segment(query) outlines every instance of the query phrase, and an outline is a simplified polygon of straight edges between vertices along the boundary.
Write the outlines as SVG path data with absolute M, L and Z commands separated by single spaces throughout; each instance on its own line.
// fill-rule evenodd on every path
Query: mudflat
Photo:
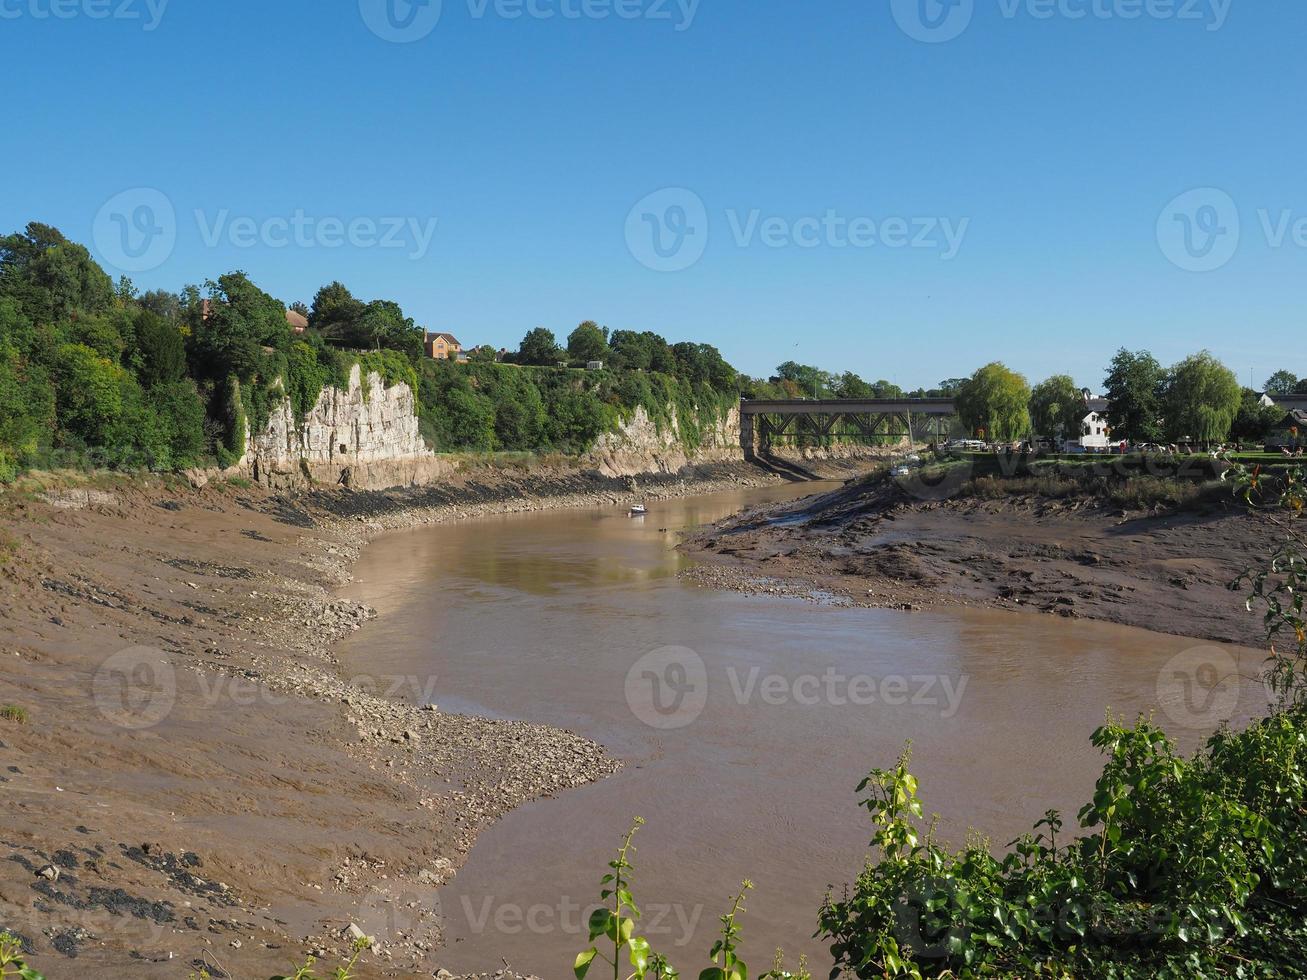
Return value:
M 688 536 L 682 547 L 702 562 L 684 573 L 703 585 L 752 592 L 833 593 L 859 605 L 916 609 L 956 605 L 991 607 L 1099 620 L 1184 636 L 1261 646 L 1264 641 L 1260 618 L 1249 614 L 1229 584 L 1251 565 L 1263 563 L 1285 534 L 1271 519 L 1251 515 L 1233 498 L 1210 499 L 1187 508 L 1129 511 L 1093 497 L 1056 498 L 1021 492 L 996 499 L 961 496 L 941 501 L 920 501 L 882 474 L 854 482 L 838 490 L 794 504 L 750 511 Z
M 619 502 L 776 481 L 775 477 L 741 464 L 630 485 L 591 474 L 481 471 L 437 487 L 371 495 L 345 491 L 274 494 L 244 481 L 217 481 L 198 489 L 179 479 L 34 479 L 0 496 L 0 705 L 15 708 L 0 718 L 0 790 L 5 802 L 0 838 L 0 927 L 23 937 L 33 965 L 50 977 L 264 976 L 290 972 L 311 953 L 333 968 L 351 944 L 350 927 L 389 939 L 365 954 L 360 977 L 430 975 L 441 966 L 439 916 L 430 913 L 436 890 L 454 875 L 480 830 L 514 807 L 607 776 L 620 765 L 594 742 L 549 726 L 451 715 L 406 693 L 345 676 L 332 651 L 333 642 L 366 626 L 374 610 L 336 596 L 360 550 L 373 532 L 490 513 Z

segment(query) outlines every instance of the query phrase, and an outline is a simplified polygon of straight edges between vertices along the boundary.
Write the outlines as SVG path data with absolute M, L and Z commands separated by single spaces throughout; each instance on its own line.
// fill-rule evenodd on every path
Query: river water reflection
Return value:
M 777 946 L 808 955 L 818 977 L 829 968 L 829 955 L 812 937 L 822 896 L 856 877 L 870 836 L 852 791 L 870 767 L 890 765 L 910 738 L 927 811 L 940 814 L 940 832 L 956 843 L 973 827 L 1001 846 L 1026 830 L 1050 807 L 1062 808 L 1071 827 L 1100 767 L 1087 738 L 1108 710 L 1128 716 L 1153 709 L 1185 748 L 1196 746 L 1224 713 L 1239 723 L 1265 708 L 1259 653 L 1102 624 L 979 610 L 926 614 L 830 607 L 792 599 L 756 598 L 699 589 L 676 578 L 686 559 L 675 551 L 678 530 L 719 519 L 750 505 L 822 490 L 808 485 L 655 502 L 643 520 L 612 509 L 505 516 L 388 535 L 365 550 L 348 594 L 373 604 L 383 616 L 341 647 L 351 671 L 415 677 L 441 709 L 549 723 L 600 741 L 627 766 L 613 779 L 517 810 L 482 836 L 455 882 L 442 895 L 450 970 L 494 971 L 505 958 L 517 969 L 551 979 L 568 977 L 574 955 L 587 946 L 583 909 L 595 903 L 607 862 L 636 814 L 649 820 L 638 839 L 636 896 L 649 915 L 646 932 L 687 976 L 701 970 L 728 897 L 746 876 L 757 884 L 743 920 L 746 958 L 759 974 Z M 1232 657 L 1243 677 L 1209 697 L 1184 672 L 1221 656 Z M 1210 652 L 1175 660 L 1198 647 Z

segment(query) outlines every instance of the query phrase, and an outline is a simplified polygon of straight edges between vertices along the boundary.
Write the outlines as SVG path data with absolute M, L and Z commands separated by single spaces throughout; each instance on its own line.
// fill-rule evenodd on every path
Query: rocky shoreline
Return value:
M 608 505 L 777 483 L 780 477 L 740 462 L 634 479 L 567 470 L 474 469 L 442 485 L 375 493 L 340 490 L 274 494 L 247 481 L 214 481 L 201 489 L 167 478 L 32 479 L 0 498 L 6 531 L 0 573 L 4 640 L 0 648 L 0 705 L 21 706 L 25 722 L 0 722 L 6 825 L 0 837 L 0 926 L 23 936 L 34 964 L 53 980 L 61 976 L 271 976 L 312 955 L 333 966 L 360 932 L 374 939 L 359 976 L 441 975 L 438 889 L 454 875 L 479 831 L 516 806 L 603 778 L 621 766 L 592 741 L 545 726 L 451 715 L 347 679 L 331 649 L 338 639 L 364 627 L 376 613 L 336 594 L 361 550 L 377 532 L 511 512 Z M 849 474 L 859 462 L 832 463 L 823 475 Z

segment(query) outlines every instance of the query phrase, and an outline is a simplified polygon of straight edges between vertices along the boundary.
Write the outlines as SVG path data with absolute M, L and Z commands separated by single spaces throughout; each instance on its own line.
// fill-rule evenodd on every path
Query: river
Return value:
M 405 678 L 444 710 L 523 719 L 565 727 L 602 743 L 627 766 L 610 780 L 520 808 L 483 834 L 441 902 L 449 948 L 442 961 L 449 970 L 492 971 L 503 964 L 553 980 L 568 977 L 574 955 L 587 946 L 583 910 L 595 904 L 606 865 L 635 815 L 649 821 L 637 838 L 635 890 L 652 944 L 691 977 L 703 968 L 727 900 L 746 876 L 757 884 L 742 918 L 746 959 L 756 975 L 769 965 L 775 947 L 808 955 L 815 975 L 824 976 L 831 959 L 813 935 L 823 894 L 857 877 L 870 834 L 853 789 L 870 768 L 891 765 L 909 738 L 927 812 L 940 814 L 940 835 L 957 844 L 975 827 L 1001 848 L 1055 806 L 1063 810 L 1069 827 L 1092 789 L 1100 761 L 1087 739 L 1109 710 L 1129 718 L 1151 709 L 1183 746 L 1191 749 L 1226 715 L 1238 723 L 1265 709 L 1258 652 L 1091 622 L 991 611 L 907 613 L 709 591 L 677 579 L 687 560 L 675 550 L 678 530 L 723 518 L 749 505 L 806 495 L 827 487 L 810 484 L 652 502 L 650 516 L 637 520 L 614 508 L 493 517 L 382 536 L 364 552 L 347 593 L 374 605 L 382 616 L 341 647 L 349 669 Z M 1186 675 L 1205 662 L 1237 664 L 1237 677 L 1185 701 Z

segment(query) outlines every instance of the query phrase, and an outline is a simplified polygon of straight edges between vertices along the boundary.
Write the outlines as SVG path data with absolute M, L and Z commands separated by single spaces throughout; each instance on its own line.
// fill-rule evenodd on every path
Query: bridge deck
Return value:
M 838 399 L 816 400 L 741 400 L 741 412 L 745 415 L 806 415 L 829 414 L 905 414 L 909 412 L 915 415 L 952 415 L 956 413 L 952 398 L 928 398 L 924 399 Z

